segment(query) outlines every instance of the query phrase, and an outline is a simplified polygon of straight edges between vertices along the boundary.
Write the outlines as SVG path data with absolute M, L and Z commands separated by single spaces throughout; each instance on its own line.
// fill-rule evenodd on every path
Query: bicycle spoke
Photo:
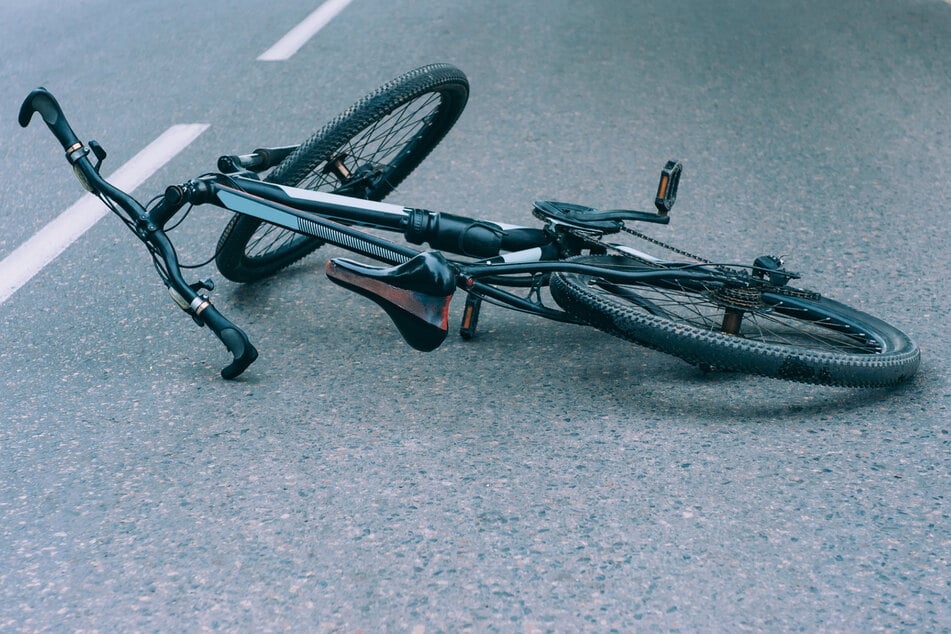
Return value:
M 258 253 L 265 253 L 290 243 L 297 239 L 301 239 L 297 234 L 285 230 L 274 225 L 262 224 L 260 228 L 249 242 L 247 248 L 247 252 L 251 255 Z
M 619 285 L 607 283 L 602 280 L 592 280 L 589 285 L 607 294 L 622 298 L 631 304 L 659 317 L 711 331 L 722 331 L 724 312 L 729 308 L 742 312 L 742 325 L 735 335 L 753 341 L 772 344 L 791 345 L 818 350 L 831 350 L 870 354 L 878 353 L 879 347 L 875 342 L 850 331 L 849 326 L 781 302 L 771 306 L 747 307 L 729 307 L 716 300 L 714 290 L 677 289 L 643 285 Z
M 414 110 L 409 109 L 415 102 L 406 105 L 379 122 L 357 137 L 348 142 L 346 154 L 358 163 L 368 159 L 375 164 L 388 165 L 394 148 L 404 148 L 411 138 L 417 135 L 431 114 L 422 119 L 415 119 L 416 114 L 432 103 L 438 104 L 436 97 L 430 96 Z M 365 151 L 372 147 L 372 151 L 365 156 Z M 377 128 L 383 130 L 377 135 Z M 353 165 L 357 168 L 361 165 Z
M 414 140 L 429 123 L 441 104 L 440 95 L 430 94 L 398 109 L 386 117 L 374 123 L 359 134 L 348 140 L 334 155 L 345 162 L 346 173 L 355 174 L 363 165 L 369 165 L 379 168 L 389 167 L 406 147 Z M 330 192 L 346 183 L 332 181 L 324 171 L 325 162 L 313 170 L 312 174 L 304 182 L 305 187 L 311 189 L 321 189 L 326 187 Z
M 335 191 L 346 184 L 346 179 L 341 179 L 340 174 L 355 174 L 363 165 L 369 165 L 385 171 L 397 158 L 404 149 L 412 144 L 430 122 L 442 103 L 439 94 L 429 94 L 397 109 L 389 115 L 377 121 L 347 141 L 329 161 L 343 160 L 343 170 L 324 170 L 328 163 L 324 161 L 315 167 L 307 178 L 302 180 L 301 187 L 317 191 Z M 262 224 L 249 242 L 246 249 L 248 256 L 253 257 L 268 254 L 296 241 L 305 239 L 292 232 L 272 225 Z

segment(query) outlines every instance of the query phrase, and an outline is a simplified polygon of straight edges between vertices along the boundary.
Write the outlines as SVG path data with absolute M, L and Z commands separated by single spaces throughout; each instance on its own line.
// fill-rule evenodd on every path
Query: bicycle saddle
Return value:
M 422 351 L 432 351 L 445 340 L 448 330 L 448 311 L 451 298 L 455 288 L 455 274 L 443 255 L 437 252 L 424 252 L 397 266 L 385 267 L 370 266 L 343 258 L 334 258 L 327 262 L 326 274 L 334 283 L 367 297 L 382 307 L 392 320 L 407 343 L 415 349 Z

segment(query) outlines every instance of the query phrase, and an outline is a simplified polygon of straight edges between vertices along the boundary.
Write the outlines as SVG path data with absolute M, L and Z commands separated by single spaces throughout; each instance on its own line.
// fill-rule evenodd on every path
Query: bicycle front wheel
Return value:
M 572 273 L 552 274 L 550 290 L 557 303 L 576 318 L 606 332 L 673 355 L 699 366 L 809 383 L 855 387 L 891 386 L 910 379 L 919 367 L 920 355 L 917 345 L 905 334 L 879 319 L 816 294 L 783 287 L 762 290 L 734 289 L 711 284 L 681 283 L 671 279 L 646 281 L 635 284 L 616 284 L 595 276 Z M 599 255 L 577 257 L 571 261 L 624 270 L 653 269 L 648 264 L 621 256 Z
M 267 181 L 283 185 L 347 195 L 375 201 L 381 200 L 398 186 L 427 156 L 449 131 L 464 109 L 468 96 L 468 80 L 461 70 L 446 64 L 435 64 L 413 70 L 387 83 L 359 101 L 304 142 L 266 177 Z M 301 235 L 248 216 L 234 215 L 218 241 L 216 265 L 225 278 L 238 282 L 253 282 L 266 278 L 309 254 L 323 243 L 318 239 Z

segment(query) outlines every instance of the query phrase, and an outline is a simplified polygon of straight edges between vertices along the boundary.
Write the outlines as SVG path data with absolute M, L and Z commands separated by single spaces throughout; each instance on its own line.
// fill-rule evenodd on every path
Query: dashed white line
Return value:
M 63 212 L 0 262 L 0 305 L 108 213 L 108 209 L 91 194 L 87 194 Z M 208 124 L 181 124 L 170 128 L 106 179 L 123 191 L 131 192 L 186 147 L 208 128 Z
M 292 29 L 281 39 L 256 59 L 260 61 L 285 61 L 291 57 L 319 31 L 343 10 L 353 0 L 327 0 L 300 23 Z

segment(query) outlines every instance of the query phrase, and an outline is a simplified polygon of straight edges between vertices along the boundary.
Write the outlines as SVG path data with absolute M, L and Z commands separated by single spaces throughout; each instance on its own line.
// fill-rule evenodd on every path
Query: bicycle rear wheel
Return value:
M 468 96 L 468 81 L 463 72 L 448 64 L 434 64 L 410 71 L 375 90 L 329 123 L 302 144 L 267 176 L 267 181 L 283 185 L 336 193 L 378 201 L 395 189 L 427 156 L 451 128 L 464 109 Z M 228 279 L 238 282 L 254 282 L 270 276 L 307 255 L 324 243 L 239 213 L 232 218 L 219 239 L 216 260 L 219 271 Z
M 606 332 L 713 369 L 741 372 L 809 383 L 856 387 L 874 387 L 898 384 L 915 375 L 921 357 L 917 345 L 901 331 L 872 316 L 816 294 L 778 286 L 759 291 L 669 280 L 655 280 L 634 284 L 616 284 L 594 276 L 571 273 L 557 273 L 551 276 L 551 295 L 562 308 L 580 320 Z M 576 257 L 571 261 L 628 270 L 657 269 L 647 264 L 624 256 L 600 255 Z

